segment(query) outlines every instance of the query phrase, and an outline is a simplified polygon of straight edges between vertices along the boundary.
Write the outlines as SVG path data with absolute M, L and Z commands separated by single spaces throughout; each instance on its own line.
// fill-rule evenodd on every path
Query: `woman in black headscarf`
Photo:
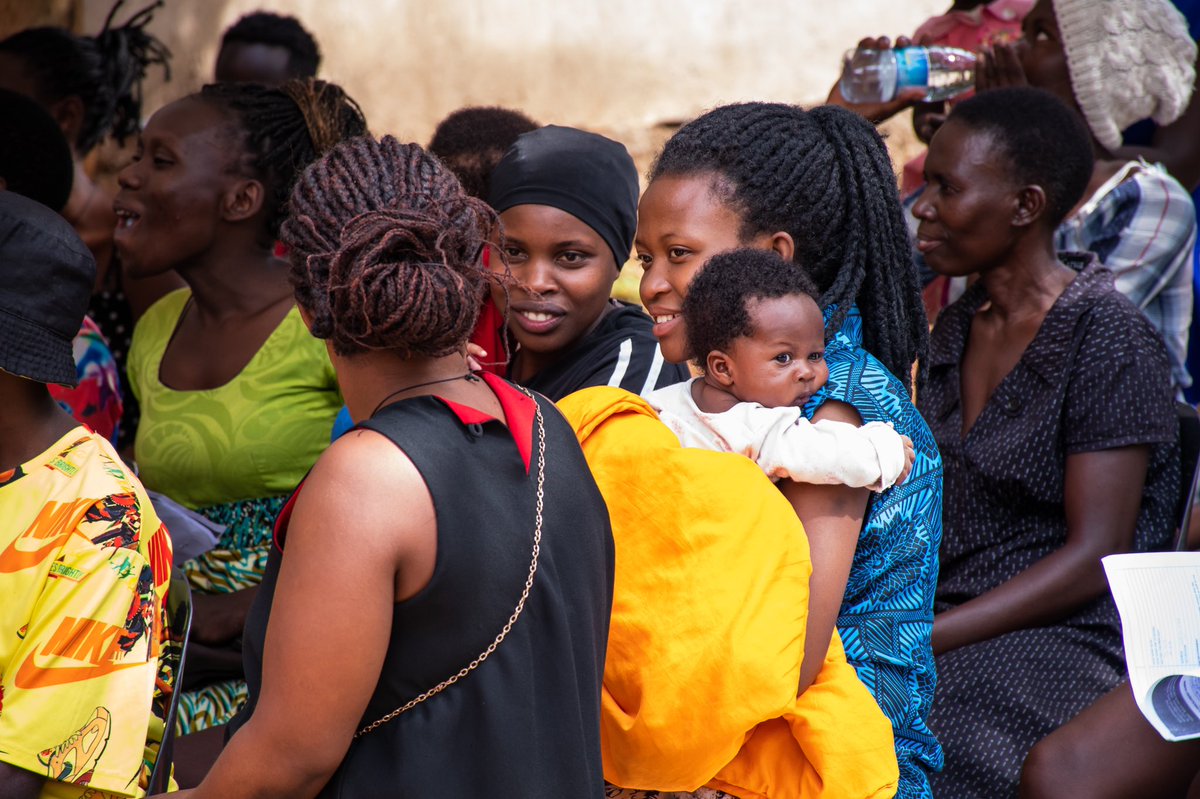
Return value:
M 584 387 L 610 385 L 641 394 L 688 378 L 686 366 L 666 363 L 651 332 L 652 321 L 639 307 L 610 299 L 612 287 L 630 253 L 635 232 L 638 186 L 636 167 L 624 146 L 605 137 L 572 128 L 549 126 L 521 135 L 492 174 L 489 201 L 500 215 L 504 231 L 504 255 L 513 279 L 496 281 L 492 290 L 494 302 L 506 314 L 510 339 L 514 346 L 507 377 L 556 400 Z M 503 270 L 498 258 L 493 260 L 493 267 Z

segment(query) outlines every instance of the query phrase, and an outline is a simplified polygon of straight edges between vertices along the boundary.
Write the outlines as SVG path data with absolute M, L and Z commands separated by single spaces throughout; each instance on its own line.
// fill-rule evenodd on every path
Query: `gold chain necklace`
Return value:
M 545 450 L 546 446 L 543 416 L 540 406 L 528 390 L 517 387 L 534 401 L 539 442 L 538 454 L 535 525 L 531 561 L 524 588 L 513 612 L 500 632 L 490 644 L 467 665 L 450 677 L 358 731 L 353 737 L 358 739 L 443 691 L 469 674 L 485 662 L 507 636 L 522 613 L 532 588 L 538 565 L 543 524 L 545 461 Z

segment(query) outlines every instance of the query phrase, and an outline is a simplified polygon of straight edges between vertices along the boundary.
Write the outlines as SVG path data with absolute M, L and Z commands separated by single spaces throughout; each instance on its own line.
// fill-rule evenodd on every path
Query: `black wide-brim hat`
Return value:
M 0 191 L 0 370 L 41 383 L 76 386 L 77 380 L 72 344 L 85 316 L 96 274 L 95 260 L 74 230 L 62 217 L 39 203 L 9 191 Z

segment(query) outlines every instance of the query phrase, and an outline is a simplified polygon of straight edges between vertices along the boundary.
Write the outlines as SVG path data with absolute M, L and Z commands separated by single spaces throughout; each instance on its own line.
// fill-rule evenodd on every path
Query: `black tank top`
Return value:
M 488 660 L 461 681 L 354 742 L 321 797 L 519 797 L 523 799 L 603 796 L 599 727 L 599 705 L 612 591 L 614 556 L 609 516 L 571 428 L 548 400 L 538 396 L 544 419 L 546 447 L 543 529 L 537 573 L 522 615 Z M 453 675 L 475 658 L 498 634 L 516 606 L 528 575 L 533 543 L 538 454 L 537 432 L 529 399 L 496 377 L 490 379 L 513 430 L 472 410 L 423 396 L 389 405 L 361 426 L 391 439 L 416 465 L 432 496 L 437 518 L 437 561 L 431 582 L 413 598 L 395 605 L 391 637 L 381 677 L 359 726 L 365 726 Z M 231 726 L 232 732 L 250 717 L 261 685 L 263 640 L 283 549 L 273 547 L 263 583 L 246 625 L 244 658 L 250 698 Z M 515 441 L 525 438 L 524 457 Z

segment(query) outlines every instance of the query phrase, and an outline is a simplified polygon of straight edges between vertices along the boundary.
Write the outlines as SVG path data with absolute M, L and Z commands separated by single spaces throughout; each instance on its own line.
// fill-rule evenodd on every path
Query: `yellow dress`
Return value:
M 747 799 L 890 797 L 896 792 L 898 774 L 890 723 L 846 661 L 837 633 L 814 685 L 796 697 L 804 643 L 811 564 L 807 538 L 791 506 L 753 462 L 739 455 L 684 448 L 642 399 L 623 391 L 606 387 L 581 390 L 558 404 L 575 431 L 610 511 L 616 550 L 614 598 L 602 695 L 601 732 L 604 777 L 616 786 L 659 791 L 693 791 L 705 785 Z

